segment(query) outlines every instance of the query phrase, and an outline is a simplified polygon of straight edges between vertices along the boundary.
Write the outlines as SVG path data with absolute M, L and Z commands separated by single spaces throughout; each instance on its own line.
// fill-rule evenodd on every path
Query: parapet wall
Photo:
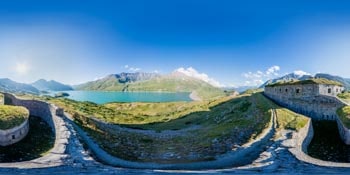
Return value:
M 18 99 L 14 96 L 10 94 L 5 93 L 5 104 L 13 105 L 18 106 L 23 106 L 27 108 L 28 109 L 31 116 L 36 116 L 41 118 L 51 127 L 53 132 L 55 133 L 55 127 L 51 110 L 52 107 L 47 103 L 45 102 L 34 100 L 24 100 Z
M 313 84 L 310 85 L 285 85 L 274 87 L 265 87 L 264 95 L 276 102 L 276 103 L 293 111 L 304 115 L 317 120 L 333 120 L 337 121 L 339 132 L 342 139 L 346 144 L 350 145 L 350 130 L 343 125 L 343 124 L 338 117 L 336 110 L 347 105 L 334 96 L 338 93 L 343 89 L 336 86 L 325 86 Z M 330 93 L 327 92 L 330 87 L 331 89 Z M 300 89 L 297 94 L 296 89 Z
M 324 91 L 322 86 L 319 89 L 318 85 L 284 85 L 286 86 L 272 87 L 265 87 L 264 95 L 268 97 L 273 100 L 278 104 L 294 111 L 301 114 L 311 117 L 312 119 L 325 120 L 336 120 L 337 116 L 336 110 L 341 107 L 345 106 L 345 104 L 332 95 L 323 95 L 319 91 Z M 299 93 L 295 92 L 295 89 L 300 89 Z
M 15 143 L 21 140 L 28 134 L 29 128 L 29 123 L 27 118 L 22 124 L 13 128 L 6 130 L 0 130 L 0 145 L 3 146 L 7 146 Z

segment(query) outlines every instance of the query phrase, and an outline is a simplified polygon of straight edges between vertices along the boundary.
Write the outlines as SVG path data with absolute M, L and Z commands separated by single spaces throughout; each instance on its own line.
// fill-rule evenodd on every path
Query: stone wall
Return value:
M 345 106 L 346 104 L 337 98 L 336 95 L 342 92 L 345 89 L 342 87 L 330 85 L 325 85 L 307 84 L 305 85 L 286 85 L 271 87 L 265 87 L 264 95 L 276 102 L 276 103 L 293 111 L 304 115 L 317 120 L 336 120 L 341 138 L 346 144 L 350 145 L 350 130 L 344 126 L 336 112 L 338 108 Z
M 29 123 L 27 118 L 21 125 L 20 125 L 10 129 L 6 130 L 0 130 L 0 145 L 3 146 L 7 146 L 15 143 L 21 140 L 28 134 L 29 128 Z
M 341 121 L 338 116 L 336 119 L 336 120 L 338 128 L 339 133 L 341 137 L 341 138 L 345 144 L 350 145 L 350 130 L 346 127 L 345 126 Z
M 273 100 L 280 105 L 292 110 L 296 112 L 310 117 L 314 119 L 323 120 L 336 120 L 337 116 L 336 110 L 341 107 L 345 106 L 345 104 L 332 95 L 332 92 L 336 93 L 337 89 L 339 91 L 343 89 L 337 86 L 324 85 L 308 84 L 306 85 L 290 85 L 271 87 L 265 87 L 264 95 L 268 97 Z M 331 93 L 327 93 L 329 88 L 331 88 Z M 325 93 L 328 95 L 321 95 Z
M 52 130 L 55 134 L 55 127 L 51 110 L 52 110 L 52 108 L 48 103 L 40 101 L 34 100 L 24 100 L 18 99 L 12 95 L 10 94 L 5 93 L 5 103 L 11 105 L 19 106 L 23 106 L 27 108 L 28 109 L 31 116 L 34 116 L 42 118 L 52 129 Z

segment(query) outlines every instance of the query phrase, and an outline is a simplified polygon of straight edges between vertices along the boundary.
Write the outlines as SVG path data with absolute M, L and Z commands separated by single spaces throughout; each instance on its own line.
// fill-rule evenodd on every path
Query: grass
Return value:
M 271 118 L 271 109 L 277 109 L 277 121 L 280 129 L 291 129 L 298 130 L 306 124 L 307 118 L 280 107 L 262 95 L 261 91 L 255 90 L 246 93 L 237 97 L 225 97 L 197 102 L 146 103 L 112 103 L 104 105 L 99 105 L 88 102 L 78 102 L 63 98 L 40 97 L 41 99 L 55 104 L 61 107 L 65 108 L 66 112 L 73 114 L 75 121 L 106 151 L 115 156 L 123 159 L 144 162 L 173 163 L 178 163 L 193 162 L 213 159 L 218 155 L 225 153 L 230 150 L 236 145 L 241 145 L 255 139 L 268 125 Z M 118 129 L 101 127 L 93 120 L 90 119 L 93 117 L 111 123 L 124 125 L 126 127 L 137 128 L 145 130 L 150 130 L 155 134 L 149 135 L 140 132 L 136 133 Z M 178 131 L 176 135 L 167 135 L 169 130 Z M 164 158 L 164 155 L 171 153 L 172 156 Z
M 51 129 L 41 118 L 37 117 L 33 117 L 29 117 L 29 122 L 30 128 L 28 134 L 24 139 L 19 142 L 15 143 L 15 144 L 4 147 L 0 146 L 0 162 L 14 162 L 32 160 L 36 158 L 42 157 L 43 155 L 47 154 L 47 152 L 53 148 L 54 144 L 55 137 Z
M 350 103 L 350 92 L 348 91 L 346 92 L 344 92 L 337 95 L 337 96 L 343 100 L 348 103 Z
M 309 119 L 309 118 L 306 117 L 302 115 L 295 113 L 294 112 L 284 108 L 278 108 L 280 109 L 276 109 L 277 115 L 277 120 L 278 128 L 281 129 L 289 129 L 298 131 L 300 129 L 304 127 L 307 123 Z
M 77 113 L 81 115 L 88 116 L 92 116 L 103 121 L 116 124 L 133 125 L 131 124 L 137 125 L 155 123 L 170 121 L 175 119 L 180 118 L 190 113 L 201 111 L 207 111 L 210 107 L 222 102 L 233 98 L 231 96 L 222 98 L 203 101 L 181 102 L 157 103 L 111 103 L 103 105 L 99 105 L 91 102 L 79 102 L 72 100 L 64 98 L 55 98 L 47 97 L 44 100 L 48 101 L 55 104 L 60 107 L 64 108 L 66 112 L 72 114 Z
M 1 130 L 5 130 L 18 126 L 24 122 L 28 117 L 29 116 L 29 112 L 26 108 L 22 107 L 12 106 L 4 105 L 0 105 L 0 128 Z
M 272 87 L 286 85 L 294 85 L 311 84 L 324 84 L 331 85 L 344 86 L 339 82 L 323 78 L 311 78 L 313 79 L 304 80 L 298 81 L 300 80 L 295 80 L 286 82 L 282 82 L 282 81 L 271 84 L 265 85 L 268 87 Z
M 111 128 L 101 128 L 88 118 L 77 114 L 74 116 L 76 120 L 99 144 L 104 149 L 113 155 L 124 159 L 142 161 L 147 162 L 170 163 L 188 162 L 213 159 L 216 155 L 224 153 L 232 149 L 235 144 L 241 145 L 255 138 L 268 126 L 271 115 L 271 109 L 274 104 L 260 93 L 247 94 L 234 98 L 218 99 L 207 106 L 205 110 L 192 112 L 183 116 L 168 121 L 145 124 L 131 125 L 126 125 L 129 127 L 136 127 L 143 129 L 158 131 L 160 134 L 165 130 L 179 130 L 179 135 L 163 137 L 152 136 L 140 133 L 135 133 L 110 129 Z M 129 108 L 117 106 L 123 110 L 138 111 L 145 111 L 150 112 L 150 107 L 154 109 L 158 108 L 163 109 L 163 104 L 150 104 L 139 104 L 132 106 L 126 104 Z M 166 159 L 162 156 L 168 153 L 172 153 L 177 156 Z M 110 104 L 114 109 L 116 104 Z M 173 108 L 178 104 L 172 103 Z M 196 159 L 190 156 L 195 155 Z
M 350 106 L 345 106 L 341 108 L 340 107 L 337 111 L 337 115 L 338 113 L 339 118 L 342 122 L 347 128 L 350 128 Z

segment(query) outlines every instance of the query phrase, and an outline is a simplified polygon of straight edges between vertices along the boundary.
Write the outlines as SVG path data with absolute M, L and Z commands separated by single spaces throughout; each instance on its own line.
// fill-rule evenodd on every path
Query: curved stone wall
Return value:
M 21 140 L 28 134 L 29 128 L 29 123 L 27 118 L 22 124 L 13 128 L 6 130 L 0 130 L 0 145 L 3 146 L 7 146 L 15 143 L 20 141 Z
M 307 149 L 313 137 L 314 132 L 313 129 L 311 120 L 309 120 L 308 124 L 303 128 L 299 130 L 299 132 L 293 134 L 293 140 L 295 140 L 294 144 L 296 144 L 292 147 L 288 149 L 295 157 L 301 161 L 309 163 L 315 165 L 319 166 L 332 167 L 344 167 L 348 168 L 350 167 L 350 163 L 341 163 L 326 161 L 320 160 L 307 155 Z
M 29 111 L 30 115 L 42 118 L 50 127 L 55 135 L 55 142 L 54 146 L 45 156 L 29 161 L 20 162 L 14 163 L 0 163 L 0 167 L 11 167 L 20 168 L 33 167 L 31 168 L 38 167 L 50 167 L 63 165 L 68 156 L 66 153 L 67 151 L 67 145 L 69 141 L 70 135 L 63 119 L 56 115 L 58 108 L 49 104 L 48 103 L 36 100 L 26 100 L 18 99 L 14 96 L 12 94 L 4 93 L 5 98 L 4 99 L 5 103 L 7 104 L 26 107 Z

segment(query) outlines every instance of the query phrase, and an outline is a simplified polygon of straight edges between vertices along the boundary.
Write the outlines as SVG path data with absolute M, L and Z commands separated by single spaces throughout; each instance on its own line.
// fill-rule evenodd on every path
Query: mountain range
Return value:
M 40 92 L 47 91 L 63 91 L 72 90 L 74 89 L 70 86 L 66 85 L 53 80 L 49 81 L 42 79 L 30 84 L 21 83 L 11 80 L 7 78 L 2 78 L 4 79 L 0 79 L 0 91 L 14 93 L 21 93 L 36 94 L 40 94 Z
M 265 87 L 265 85 L 274 83 L 282 81 L 301 80 L 306 80 L 312 78 L 323 78 L 335 81 L 342 83 L 346 90 L 350 90 L 350 80 L 349 78 L 345 78 L 338 76 L 323 73 L 319 73 L 314 76 L 307 74 L 290 73 L 281 77 L 269 80 L 262 84 L 259 88 L 261 88 Z
M 0 79 L 0 91 L 14 93 L 24 93 L 35 94 L 39 94 L 39 90 L 31 85 L 22 83 L 19 83 L 11 80 L 7 78 L 2 78 L 4 79 Z
M 209 99 L 213 97 L 221 96 L 225 94 L 223 88 L 216 87 L 200 79 L 189 76 L 179 71 L 175 71 L 169 74 L 165 75 L 153 73 L 129 73 L 111 74 L 103 78 L 78 85 L 72 87 L 53 80 L 49 81 L 42 79 L 30 84 L 19 83 L 6 78 L 0 79 L 0 91 L 15 93 L 20 93 L 39 94 L 44 91 L 58 91 L 81 90 L 110 91 L 142 91 L 165 92 L 188 92 L 194 94 L 199 99 Z M 337 81 L 343 84 L 346 90 L 350 90 L 350 79 L 323 73 L 319 73 L 314 76 L 307 74 L 302 74 L 294 72 L 281 77 L 269 80 L 263 84 L 258 88 L 263 88 L 266 84 L 275 83 L 280 81 L 303 80 L 313 78 L 324 78 Z M 234 89 L 240 92 L 252 87 L 243 87 Z
M 224 91 L 217 87 L 215 87 L 208 83 L 202 80 L 188 76 L 178 71 L 174 71 L 173 73 L 167 75 L 163 75 L 151 73 L 127 73 L 115 74 L 109 75 L 103 78 L 98 80 L 85 83 L 74 87 L 77 90 L 92 90 L 115 91 L 144 91 L 167 92 L 194 92 L 199 98 L 204 99 L 208 99 L 213 97 L 220 96 L 224 95 Z
M 34 87 L 41 91 L 66 91 L 73 90 L 73 88 L 71 86 L 63 84 L 53 80 L 48 81 L 44 79 L 41 79 L 31 84 Z

